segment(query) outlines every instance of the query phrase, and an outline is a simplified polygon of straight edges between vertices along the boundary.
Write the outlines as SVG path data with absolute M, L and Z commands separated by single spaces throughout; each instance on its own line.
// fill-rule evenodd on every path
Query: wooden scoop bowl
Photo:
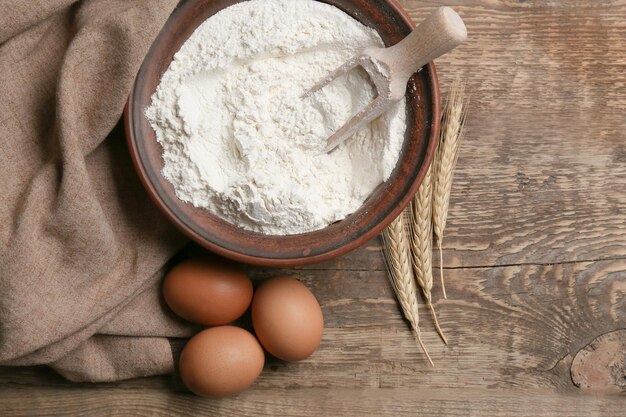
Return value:
M 337 78 L 358 66 L 363 67 L 369 75 L 371 80 L 376 88 L 377 95 L 374 100 L 362 109 L 332 135 L 327 141 L 326 152 L 331 151 L 361 128 L 377 118 L 395 103 L 404 98 L 408 81 L 413 74 L 429 62 L 455 48 L 467 39 L 467 30 L 460 16 L 451 7 L 440 7 L 429 16 L 406 37 L 396 45 L 386 48 L 371 47 L 366 49 L 359 55 L 353 58 L 308 90 L 305 96 L 311 95 L 323 88 Z

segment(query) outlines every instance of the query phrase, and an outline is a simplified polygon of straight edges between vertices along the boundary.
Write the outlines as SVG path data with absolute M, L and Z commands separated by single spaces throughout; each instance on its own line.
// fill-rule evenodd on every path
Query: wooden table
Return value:
M 297 276 L 313 290 L 322 304 L 327 327 L 318 353 L 302 363 L 269 363 L 255 387 L 235 398 L 215 402 L 187 394 L 171 376 L 140 379 L 111 384 L 71 384 L 45 368 L 0 368 L 0 415 L 211 415 L 230 416 L 413 415 L 626 416 L 626 91 L 626 2 L 622 0 L 466 0 L 431 1 L 403 0 L 402 4 L 417 21 L 439 4 L 453 4 L 466 21 L 470 35 L 467 44 L 437 62 L 444 96 L 453 76 L 462 74 L 472 94 L 468 133 L 458 165 L 444 250 L 448 300 L 442 300 L 439 287 L 434 288 L 441 322 L 451 344 L 446 347 L 439 341 L 427 311 L 422 307 L 422 335 L 437 367 L 430 368 L 403 320 L 387 280 L 378 239 L 335 261 L 295 270 L 254 270 L 256 278 L 284 272 Z

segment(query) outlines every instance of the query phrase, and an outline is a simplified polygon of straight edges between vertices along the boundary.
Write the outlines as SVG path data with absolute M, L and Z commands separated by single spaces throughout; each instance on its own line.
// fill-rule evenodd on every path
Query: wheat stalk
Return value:
M 431 165 L 414 198 L 409 207 L 410 242 L 411 246 L 412 264 L 416 280 L 419 285 L 426 300 L 427 305 L 433 316 L 436 329 L 442 339 L 447 346 L 447 340 L 439 324 L 438 319 L 432 301 L 433 276 L 432 271 L 432 238 L 433 234 L 432 213 L 432 165 Z
M 444 298 L 447 298 L 444 281 L 443 272 L 442 245 L 449 207 L 449 202 L 454 171 L 456 165 L 463 136 L 465 123 L 467 115 L 467 101 L 465 95 L 465 88 L 458 77 L 451 87 L 450 92 L 443 111 L 442 122 L 442 127 L 439 139 L 439 143 L 434 162 L 434 183 L 432 199 L 432 212 L 434 236 L 437 242 L 440 258 L 440 277 Z
M 383 251 L 391 282 L 395 293 L 404 313 L 412 328 L 417 341 L 425 354 L 431 366 L 434 366 L 433 362 L 421 339 L 421 334 L 419 326 L 419 317 L 417 297 L 417 287 L 413 275 L 410 257 L 410 249 L 409 244 L 405 230 L 403 216 L 399 215 L 382 233 L 381 238 L 383 245 Z

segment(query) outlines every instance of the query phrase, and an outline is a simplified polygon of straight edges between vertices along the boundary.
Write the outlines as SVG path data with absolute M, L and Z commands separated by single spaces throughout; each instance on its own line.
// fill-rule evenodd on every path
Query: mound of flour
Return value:
M 240 3 L 223 10 L 203 23 L 178 51 L 156 90 L 146 114 L 163 149 L 164 168 L 162 174 L 172 183 L 179 199 L 205 209 L 233 224 L 253 231 L 278 235 L 301 233 L 322 228 L 356 211 L 372 191 L 389 177 L 397 162 L 406 129 L 404 101 L 363 129 L 330 154 L 322 153 L 327 138 L 341 125 L 373 98 L 375 93 L 364 72 L 353 71 L 311 97 L 300 98 L 304 92 L 331 71 L 366 46 L 383 44 L 377 33 L 361 24 L 335 7 L 311 0 L 254 0 Z

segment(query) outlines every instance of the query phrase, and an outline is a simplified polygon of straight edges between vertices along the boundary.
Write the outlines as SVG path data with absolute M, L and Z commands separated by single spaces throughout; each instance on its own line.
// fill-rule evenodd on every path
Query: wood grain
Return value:
M 353 416 L 358 417 L 387 415 L 391 416 L 412 415 L 429 416 L 472 417 L 499 416 L 536 417 L 540 415 L 549 415 L 575 417 L 622 417 L 624 400 L 616 397 L 611 398 L 558 396 L 536 391 L 499 392 L 467 389 L 457 390 L 452 389 L 440 390 L 399 388 L 394 390 L 373 388 L 332 390 L 315 388 L 280 390 L 254 390 L 226 400 L 214 401 L 187 394 L 180 394 L 161 390 L 147 389 L 130 391 L 112 388 L 96 390 L 84 387 L 70 389 L 42 388 L 34 398 L 31 389 L 17 387 L 2 391 L 5 415 L 76 416 L 165 416 L 169 417 L 186 416 L 281 416 Z
M 257 415 L 306 416 L 332 415 L 525 416 L 549 415 L 588 416 L 622 416 L 626 407 L 626 392 L 621 387 L 620 348 L 601 348 L 611 354 L 593 355 L 593 345 L 609 339 L 614 346 L 623 346 L 626 331 L 626 0 L 553 1 L 475 0 L 423 1 L 403 0 L 403 4 L 417 21 L 444 3 L 455 7 L 468 25 L 468 43 L 437 61 L 443 92 L 457 73 L 464 74 L 472 99 L 467 136 L 463 146 L 453 190 L 444 251 L 448 300 L 442 300 L 436 285 L 433 294 L 443 329 L 451 342 L 447 348 L 439 341 L 427 314 L 423 315 L 422 335 L 437 367 L 430 370 L 402 318 L 387 280 L 378 239 L 339 259 L 299 269 L 250 268 L 256 281 L 280 273 L 293 274 L 309 286 L 321 302 L 327 326 L 319 351 L 305 362 L 289 364 L 270 360 L 256 385 L 241 396 L 218 402 L 191 396 L 172 376 L 138 379 L 111 384 L 78 385 L 67 382 L 46 368 L 0 368 L 0 415 Z M 593 390 L 608 369 L 616 381 L 609 397 Z
M 626 328 L 601 335 L 587 346 L 579 351 L 572 361 L 571 370 L 572 380 L 576 386 L 585 391 L 596 394 L 618 394 L 626 390 Z

